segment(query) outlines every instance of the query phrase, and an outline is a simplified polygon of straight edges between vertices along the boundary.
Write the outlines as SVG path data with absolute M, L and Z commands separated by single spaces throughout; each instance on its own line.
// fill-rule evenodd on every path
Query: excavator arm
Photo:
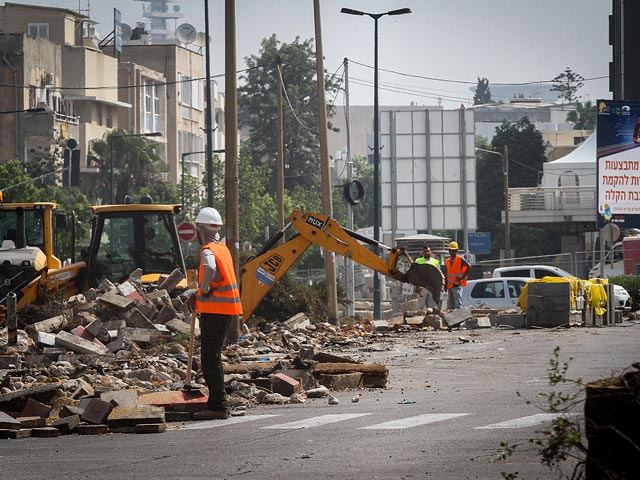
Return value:
M 340 255 L 397 280 L 428 288 L 439 302 L 444 284 L 444 277 L 439 269 L 429 264 L 415 264 L 403 247 L 388 247 L 379 242 L 342 227 L 334 220 L 326 215 L 297 210 L 290 215 L 290 222 L 285 228 L 274 235 L 255 256 L 250 259 L 240 270 L 241 292 L 241 301 L 243 308 L 243 320 L 246 321 L 253 313 L 262 299 L 277 283 L 301 256 L 311 244 L 315 244 L 327 250 Z M 284 243 L 279 243 L 289 228 L 294 228 L 297 234 Z M 383 258 L 362 243 L 388 253 L 388 259 Z

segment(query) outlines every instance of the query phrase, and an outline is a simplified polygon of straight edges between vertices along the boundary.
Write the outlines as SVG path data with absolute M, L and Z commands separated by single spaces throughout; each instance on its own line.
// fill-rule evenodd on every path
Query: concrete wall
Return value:
M 42 89 L 44 76 L 48 72 L 54 74 L 53 88 L 60 85 L 62 68 L 60 47 L 46 40 L 28 37 L 23 34 L 0 34 L 0 84 L 0 110 L 20 110 L 39 107 L 39 103 L 35 95 L 35 88 Z M 24 159 L 29 157 L 29 150 L 39 152 L 46 150 L 46 143 L 54 142 L 59 137 L 59 131 L 54 128 L 53 113 L 24 113 L 0 115 L 0 162 L 4 162 L 17 158 Z M 26 85 L 34 88 L 13 88 L 14 80 L 19 86 Z M 11 68 L 7 62 L 17 70 L 15 78 Z M 42 94 L 46 97 L 43 89 Z M 15 100 L 17 95 L 17 105 Z
M 76 21 L 85 17 L 77 14 L 73 11 L 59 8 L 51 8 L 39 6 L 19 5 L 15 5 L 0 6 L 0 31 L 7 33 L 28 33 L 28 25 L 34 23 L 45 23 L 49 25 L 49 40 L 54 43 L 60 45 L 76 45 L 76 31 L 75 27 Z

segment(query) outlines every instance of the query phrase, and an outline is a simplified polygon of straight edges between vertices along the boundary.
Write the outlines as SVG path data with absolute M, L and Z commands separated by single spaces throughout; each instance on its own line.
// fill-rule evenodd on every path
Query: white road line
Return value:
M 314 417 L 304 420 L 269 426 L 263 427 L 261 429 L 299 429 L 315 427 L 338 422 L 369 415 L 371 413 L 365 413 L 361 414 L 330 414 Z
M 260 420 L 268 418 L 280 416 L 281 415 L 248 415 L 250 416 L 233 417 L 223 420 L 198 421 L 195 423 L 190 423 L 185 425 L 180 429 L 195 430 L 206 429 L 230 425 Z
M 572 417 L 578 415 L 578 413 L 547 413 L 543 414 L 537 414 L 518 418 L 511 420 L 479 427 L 475 429 L 513 429 L 531 427 L 542 423 L 551 421 L 558 417 L 563 416 Z
M 364 427 L 360 427 L 360 429 L 376 430 L 380 429 L 384 430 L 385 429 L 389 430 L 394 429 L 405 429 L 427 424 L 446 420 L 463 416 L 470 414 L 468 413 L 462 413 L 458 414 L 426 414 L 397 420 Z

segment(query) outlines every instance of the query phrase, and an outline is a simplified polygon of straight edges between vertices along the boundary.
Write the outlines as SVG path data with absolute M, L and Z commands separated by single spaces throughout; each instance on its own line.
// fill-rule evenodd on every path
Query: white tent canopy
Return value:
M 542 187 L 549 187 L 553 188 L 561 186 L 565 187 L 572 186 L 596 186 L 596 133 L 594 132 L 572 152 L 554 161 L 543 164 L 544 173 L 541 184 Z

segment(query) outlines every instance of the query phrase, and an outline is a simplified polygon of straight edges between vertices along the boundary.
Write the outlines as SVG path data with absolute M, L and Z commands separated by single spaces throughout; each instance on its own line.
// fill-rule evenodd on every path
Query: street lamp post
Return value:
M 115 181 L 114 180 L 114 140 L 119 138 L 132 137 L 155 137 L 162 136 L 162 132 L 151 132 L 147 133 L 133 134 L 128 134 L 112 135 L 109 137 L 110 153 L 110 204 L 114 204 Z
M 500 156 L 503 164 L 503 177 L 504 199 L 504 209 L 505 231 L 505 238 L 504 242 L 505 258 L 507 264 L 510 263 L 511 250 L 510 247 L 510 228 L 509 205 L 509 171 L 508 148 L 506 144 L 504 146 L 504 154 L 496 151 L 479 148 L 475 148 L 475 150 Z
M 342 8 L 341 13 L 360 16 L 366 15 L 370 17 L 374 20 L 374 121 L 374 171 L 373 176 L 374 190 L 373 194 L 374 212 L 374 240 L 379 241 L 380 237 L 379 231 L 381 224 L 381 201 L 379 134 L 378 93 L 378 20 L 385 15 L 394 16 L 412 13 L 409 8 L 404 8 L 381 13 L 372 13 L 355 10 L 348 8 Z M 381 319 L 381 302 L 380 279 L 378 271 L 374 271 L 373 285 L 374 291 L 374 310 L 373 315 L 376 320 Z

